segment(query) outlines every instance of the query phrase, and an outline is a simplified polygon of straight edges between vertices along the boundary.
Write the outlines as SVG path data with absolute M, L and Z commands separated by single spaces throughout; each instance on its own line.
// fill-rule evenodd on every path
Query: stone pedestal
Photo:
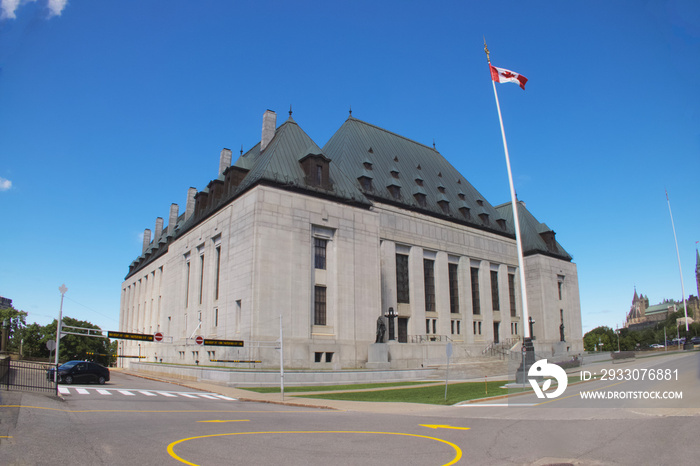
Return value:
M 390 367 L 389 358 L 389 345 L 385 343 L 374 343 L 369 346 L 368 353 L 368 361 L 366 365 L 367 369 L 387 369 Z

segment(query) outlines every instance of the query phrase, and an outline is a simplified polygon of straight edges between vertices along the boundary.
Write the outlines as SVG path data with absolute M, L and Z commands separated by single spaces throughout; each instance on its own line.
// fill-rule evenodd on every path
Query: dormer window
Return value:
M 470 210 L 468 207 L 464 206 L 459 208 L 460 213 L 462 214 L 464 218 L 468 220 L 471 219 Z
M 477 204 L 480 206 L 483 206 L 484 204 L 483 200 L 479 200 L 481 199 L 477 200 Z
M 331 186 L 329 174 L 329 166 L 330 160 L 321 153 L 316 154 L 310 153 L 299 160 L 300 163 L 305 174 L 305 180 L 307 185 L 314 186 L 325 189 L 331 189 Z
M 420 207 L 426 207 L 427 205 L 427 199 L 426 195 L 421 193 L 418 193 L 413 195 Z
M 387 188 L 392 197 L 397 200 L 401 199 L 400 187 L 392 184 L 393 185 L 388 186 Z
M 399 172 L 397 170 L 393 169 L 392 168 L 391 172 L 390 172 L 393 178 L 398 179 L 399 177 Z
M 373 189 L 372 182 L 372 178 L 370 178 L 366 176 L 362 176 L 358 178 L 358 180 L 363 190 L 367 191 L 371 191 Z
M 415 181 L 417 185 L 422 187 L 424 184 L 424 180 L 420 178 L 416 178 Z
M 541 238 L 544 240 L 546 247 L 548 251 L 553 253 L 557 253 L 558 251 L 556 244 L 555 236 L 555 232 L 550 230 L 545 232 L 540 233 Z
M 373 164 L 371 162 L 365 161 L 363 164 L 364 168 L 368 170 L 372 170 L 373 169 L 372 166 Z
M 458 196 L 460 200 L 465 200 L 466 197 L 464 193 L 460 192 L 459 194 L 458 192 Z
M 450 211 L 449 206 L 449 201 L 445 200 L 442 200 L 438 201 L 438 204 L 442 210 L 444 214 L 449 214 Z
M 506 220 L 504 219 L 497 219 L 497 222 L 500 228 L 504 230 L 506 230 Z
M 446 188 L 445 187 L 441 185 L 442 186 L 438 186 L 438 190 L 439 192 L 444 194 L 446 190 Z
M 489 218 L 489 214 L 485 213 L 480 213 L 479 216 L 481 220 L 484 225 L 489 226 L 490 224 Z

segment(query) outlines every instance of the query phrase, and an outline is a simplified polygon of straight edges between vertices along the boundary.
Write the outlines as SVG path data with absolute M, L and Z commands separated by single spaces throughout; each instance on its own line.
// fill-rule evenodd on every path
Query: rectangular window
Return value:
M 562 289 L 564 286 L 564 278 L 562 275 L 558 275 L 557 278 L 557 287 L 559 290 L 559 301 L 561 301 Z
M 332 352 L 326 352 L 325 355 L 325 362 L 329 363 L 333 361 L 332 360 L 334 353 Z
M 203 294 L 203 289 L 204 267 L 204 254 L 200 254 L 200 271 L 199 292 L 199 302 L 200 306 L 202 304 Z
M 215 300 L 219 300 L 220 274 L 221 251 L 221 246 L 217 246 L 215 252 L 216 250 L 216 260 L 215 283 Z
M 236 333 L 240 333 L 241 316 L 242 306 L 242 301 L 240 300 L 236 300 L 235 315 L 235 325 Z
M 328 240 L 319 238 L 314 238 L 314 263 L 316 269 L 326 269 L 326 258 L 327 246 Z
M 426 334 L 430 334 L 430 319 L 426 319 Z
M 490 271 L 491 285 L 492 302 L 493 306 L 493 310 L 496 311 L 500 310 L 500 303 L 498 285 L 498 271 Z
M 451 313 L 459 313 L 458 279 L 458 264 L 453 264 L 448 264 L 449 283 L 450 303 L 450 307 Z
M 214 326 L 217 327 L 218 327 L 218 308 L 215 308 L 214 313 Z
M 480 315 L 480 306 L 479 283 L 479 268 L 475 267 L 471 267 L 471 287 L 472 301 L 473 315 Z
M 424 259 L 424 279 L 425 301 L 425 312 L 435 312 L 435 291 L 434 268 L 434 261 L 429 259 Z
M 517 315 L 516 310 L 515 286 L 515 275 L 509 273 L 508 276 L 509 299 L 510 307 L 510 313 L 511 317 L 515 317 Z
M 315 286 L 314 299 L 314 325 L 326 325 L 326 287 L 322 286 Z
M 190 272 L 190 261 L 188 260 L 186 264 L 186 277 L 185 298 L 185 307 L 187 308 L 189 305 L 189 294 Z
M 320 165 L 316 165 L 316 175 L 315 184 L 319 186 L 322 185 L 322 179 L 323 167 Z
M 314 355 L 314 359 L 316 363 L 318 363 L 322 362 L 323 354 L 325 353 L 321 352 L 315 352 Z
M 409 303 L 409 277 L 408 256 L 403 254 L 397 254 L 396 257 L 397 290 L 397 303 Z

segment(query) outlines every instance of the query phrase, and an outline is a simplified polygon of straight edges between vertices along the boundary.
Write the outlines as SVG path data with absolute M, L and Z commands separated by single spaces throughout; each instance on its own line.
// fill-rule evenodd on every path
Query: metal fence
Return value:
M 53 364 L 23 361 L 13 361 L 8 358 L 0 361 L 0 387 L 8 390 L 39 391 L 57 394 L 57 385 L 53 380 L 52 374 Z

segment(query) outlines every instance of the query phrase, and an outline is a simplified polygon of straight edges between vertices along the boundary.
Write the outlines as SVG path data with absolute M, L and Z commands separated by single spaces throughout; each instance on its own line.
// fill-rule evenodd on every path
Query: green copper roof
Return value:
M 435 149 L 357 119 L 350 116 L 323 148 L 323 152 L 352 179 L 356 187 L 373 200 L 387 202 L 503 234 L 514 235 L 513 226 L 505 222 L 505 228 L 497 222 L 503 216 Z M 358 179 L 364 176 L 372 179 L 371 187 L 363 188 Z
M 565 260 L 570 261 L 573 259 L 554 238 L 555 234 L 547 225 L 538 221 L 529 211 L 523 202 L 518 202 L 518 216 L 520 227 L 524 255 L 543 254 L 559 258 Z M 509 224 L 513 224 L 513 214 L 512 203 L 509 202 L 495 207 L 508 221 Z M 544 239 L 551 235 L 551 242 L 549 243 Z
M 251 170 L 237 188 L 236 192 L 243 192 L 259 181 L 266 181 L 292 188 L 320 193 L 343 200 L 364 204 L 370 204 L 351 180 L 342 173 L 330 157 L 329 167 L 330 189 L 324 189 L 308 185 L 305 180 L 306 176 L 299 162 L 309 155 L 319 156 L 329 160 L 326 153 L 308 136 L 290 116 L 288 120 L 277 128 L 274 136 L 265 149 L 261 153 L 259 143 L 238 159 L 233 165 Z

